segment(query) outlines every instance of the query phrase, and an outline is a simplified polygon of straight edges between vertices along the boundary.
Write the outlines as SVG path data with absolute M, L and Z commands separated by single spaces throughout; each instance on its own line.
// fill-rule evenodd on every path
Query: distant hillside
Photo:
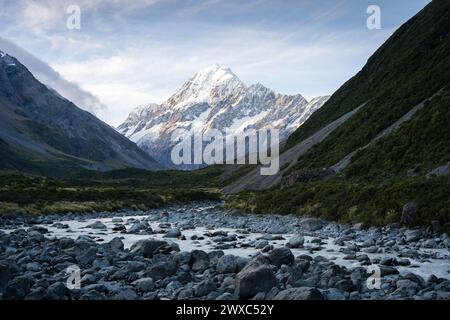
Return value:
M 40 83 L 18 60 L 0 51 L 0 170 L 9 171 L 20 171 L 54 175 L 63 174 L 70 170 L 85 168 L 97 170 L 108 170 L 118 168 L 133 167 L 153 170 L 161 168 L 159 164 L 130 141 L 91 114 L 80 109 L 53 90 Z
M 225 189 L 230 192 L 246 191 L 238 196 L 231 205 L 259 212 L 270 212 L 311 214 L 344 221 L 363 221 L 379 224 L 398 221 L 404 204 L 413 201 L 419 205 L 417 223 L 429 223 L 433 218 L 447 224 L 450 216 L 450 201 L 448 196 L 450 189 L 449 169 L 450 163 L 450 1 L 439 0 L 432 2 L 414 17 L 397 30 L 390 38 L 368 61 L 364 68 L 337 91 L 323 107 L 316 112 L 296 131 L 290 136 L 280 159 L 282 170 L 277 177 L 260 177 L 257 168 L 231 184 Z M 267 190 L 259 193 L 250 190 Z

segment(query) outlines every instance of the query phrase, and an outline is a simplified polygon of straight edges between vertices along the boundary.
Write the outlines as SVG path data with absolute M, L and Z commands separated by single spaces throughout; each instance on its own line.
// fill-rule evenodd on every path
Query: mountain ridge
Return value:
M 439 221 L 446 230 L 450 230 L 450 206 L 448 195 L 450 180 L 449 168 L 450 158 L 450 59 L 450 2 L 435 0 L 397 30 L 369 59 L 364 68 L 337 90 L 327 102 L 290 136 L 280 157 L 281 173 L 276 177 L 260 177 L 258 168 L 249 169 L 226 186 L 225 191 L 237 194 L 229 202 L 229 206 L 260 213 L 290 213 L 316 216 L 348 223 L 364 222 L 370 225 L 383 225 L 401 221 L 404 205 L 413 203 L 418 209 L 411 224 L 429 224 L 433 221 Z M 333 125 L 339 121 L 322 140 L 317 136 L 321 131 Z
M 229 68 L 216 64 L 198 72 L 184 83 L 172 96 L 160 105 L 151 104 L 148 108 L 137 107 L 117 129 L 121 133 L 135 142 L 144 150 L 166 166 L 173 167 L 170 158 L 170 151 L 173 144 L 170 139 L 172 133 L 175 129 L 182 128 L 189 130 L 194 129 L 204 132 L 210 129 L 217 129 L 223 132 L 228 129 L 237 134 L 248 129 L 276 128 L 280 130 L 280 137 L 283 141 L 314 112 L 323 105 L 329 96 L 318 97 L 309 102 L 300 94 L 294 95 L 287 95 L 279 94 L 259 83 L 246 86 Z
M 1 170 L 23 171 L 41 173 L 62 173 L 68 169 L 87 168 L 97 170 L 107 170 L 126 167 L 134 167 L 154 170 L 162 167 L 139 149 L 135 144 L 128 140 L 90 113 L 79 108 L 63 97 L 37 80 L 28 69 L 16 59 L 2 51 L 0 55 L 0 121 L 1 125 L 0 134 L 2 159 L 0 164 Z

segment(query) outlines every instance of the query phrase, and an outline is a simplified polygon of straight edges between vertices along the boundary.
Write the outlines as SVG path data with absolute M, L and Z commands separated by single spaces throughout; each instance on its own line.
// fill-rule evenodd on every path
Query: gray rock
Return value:
M 322 293 L 318 290 L 314 288 L 305 287 L 301 287 L 299 288 L 293 288 L 285 290 L 280 291 L 274 298 L 274 300 L 324 300 Z
M 170 230 L 162 237 L 167 238 L 177 238 L 181 236 L 181 231 L 179 229 L 175 228 Z
M 330 288 L 324 292 L 324 294 L 328 301 L 329 300 L 346 300 L 344 292 L 338 289 L 334 288 Z
M 32 285 L 34 281 L 32 277 L 27 275 L 23 275 L 15 278 L 9 281 L 6 287 L 5 291 L 3 295 L 3 299 L 8 300 L 21 300 L 25 298 L 30 291 Z
M 186 300 L 191 298 L 195 295 L 194 294 L 193 288 L 186 288 L 179 291 L 177 299 L 180 300 Z
M 222 294 L 215 298 L 217 299 L 214 300 L 229 301 L 236 300 L 236 297 L 232 294 L 227 292 Z
M 124 249 L 124 244 L 122 240 L 120 238 L 116 237 L 115 236 L 108 244 L 109 248 L 114 251 L 123 251 Z
M 202 281 L 196 285 L 194 287 L 194 296 L 199 297 L 205 296 L 209 294 L 211 292 L 215 290 L 216 290 L 217 286 L 216 283 L 209 279 Z
M 145 292 L 149 292 L 153 290 L 155 286 L 154 283 L 153 279 L 148 277 L 146 278 L 142 278 L 132 282 L 132 285 L 139 291 Z
M 114 294 L 112 298 L 116 300 L 137 300 L 138 298 L 138 296 L 135 290 L 130 287 L 126 287 L 119 290 Z
M 277 281 L 275 275 L 272 270 L 263 259 L 258 256 L 249 262 L 245 268 L 237 274 L 236 279 L 235 294 L 240 298 L 250 298 L 254 297 L 258 293 L 263 292 L 267 292 L 274 287 L 277 286 Z
M 399 272 L 395 267 L 387 266 L 379 266 L 380 268 L 381 276 L 395 275 L 400 273 Z
M 105 224 L 104 225 L 101 221 L 97 221 L 93 223 L 88 225 L 88 226 L 85 227 L 87 228 L 103 230 L 106 230 L 107 228 Z
M 390 257 L 383 257 L 380 262 L 381 265 L 386 266 L 397 266 L 398 264 L 398 262 L 396 258 Z
M 278 267 L 279 267 L 284 264 L 289 265 L 294 262 L 294 256 L 289 248 L 284 247 L 280 247 L 273 250 L 268 254 L 268 258 L 272 264 Z
M 210 260 L 209 262 L 209 257 L 207 253 L 201 250 L 195 250 L 191 252 L 191 258 L 189 263 L 191 267 L 194 272 L 206 270 L 209 266 Z
M 151 239 L 144 239 L 146 240 L 141 240 L 137 242 L 131 246 L 130 251 L 133 254 L 137 254 L 142 255 L 147 258 L 152 258 L 155 252 L 159 249 L 163 247 L 168 245 L 168 243 L 164 241 L 157 240 Z
M 8 282 L 13 276 L 17 271 L 17 267 L 12 265 L 11 263 L 4 262 L 0 262 L 0 293 L 3 292 Z
M 255 248 L 258 249 L 262 249 L 270 244 L 269 243 L 267 240 L 261 239 L 262 240 L 257 240 L 255 243 Z
M 65 284 L 61 282 L 58 282 L 51 284 L 47 289 L 45 293 L 45 299 L 50 300 L 63 300 L 68 298 L 69 292 L 69 291 Z
M 84 251 L 81 251 L 76 257 L 78 264 L 84 267 L 86 267 L 92 264 L 96 257 L 96 249 L 92 247 L 91 247 Z
M 400 223 L 404 225 L 411 225 L 414 221 L 417 215 L 418 210 L 418 206 L 417 204 L 413 202 L 408 202 L 410 203 L 405 204 L 403 208 Z
M 305 241 L 304 237 L 300 235 L 295 235 L 290 239 L 288 243 L 290 248 L 298 248 L 302 247 Z
M 421 230 L 407 230 L 405 233 L 405 241 L 408 243 L 412 242 L 416 242 L 422 238 L 423 234 Z
M 305 230 L 310 231 L 316 231 L 322 229 L 324 225 L 323 221 L 319 219 L 315 218 L 307 218 L 300 221 L 300 227 Z
M 217 263 L 217 272 L 224 274 L 225 273 L 234 273 L 237 271 L 238 267 L 238 261 L 236 256 L 232 255 L 225 255 L 221 257 L 220 257 Z
M 435 220 L 431 222 L 431 227 L 433 232 L 437 234 L 438 233 L 441 231 L 441 225 L 439 221 Z
M 163 279 L 169 276 L 175 275 L 178 268 L 177 266 L 174 262 L 168 261 L 170 262 L 159 262 L 149 267 L 146 272 L 146 275 L 154 280 L 158 280 Z

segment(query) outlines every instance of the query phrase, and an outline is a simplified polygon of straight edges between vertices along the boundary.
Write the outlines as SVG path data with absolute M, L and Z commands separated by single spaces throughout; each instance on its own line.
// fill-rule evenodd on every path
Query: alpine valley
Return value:
M 302 95 L 281 95 L 259 84 L 247 86 L 227 67 L 214 65 L 196 74 L 165 102 L 137 107 L 116 130 L 74 104 L 48 85 L 38 81 L 28 68 L 4 48 L 0 52 L 0 300 L 413 300 L 450 300 L 450 0 L 433 0 L 394 32 L 368 59 L 364 66 L 329 97 L 318 97 L 308 102 Z M 270 176 L 260 175 L 261 165 L 215 165 L 199 168 L 174 167 L 170 162 L 171 134 L 179 128 L 206 132 L 212 129 L 237 133 L 247 129 L 278 128 L 282 141 L 279 157 L 279 172 Z M 185 303 L 175 312 L 204 316 L 217 312 Z M 265 303 L 259 302 L 245 310 L 259 315 Z M 139 12 L 139 26 L 145 26 L 143 13 Z M 227 305 L 242 310 L 245 303 Z M 285 1 L 299 6 L 307 1 Z M 155 7 L 162 8 L 164 1 L 156 1 Z M 208 1 L 211 6 L 223 1 Z

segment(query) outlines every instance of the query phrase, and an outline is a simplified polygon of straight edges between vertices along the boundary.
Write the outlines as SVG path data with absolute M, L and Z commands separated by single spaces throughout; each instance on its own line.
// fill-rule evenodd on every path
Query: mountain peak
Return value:
M 191 83 L 194 84 L 209 85 L 207 84 L 215 85 L 219 83 L 227 82 L 231 80 L 235 80 L 240 81 L 236 75 L 232 71 L 229 67 L 224 66 L 217 64 L 208 67 L 196 73 L 192 79 L 191 77 Z
M 228 96 L 233 94 L 239 91 L 245 87 L 244 83 L 232 72 L 230 68 L 217 64 L 215 64 L 198 72 L 183 85 L 169 100 L 167 104 L 173 106 L 178 106 L 188 105 L 194 103 L 211 103 L 212 100 L 219 99 L 224 99 Z

